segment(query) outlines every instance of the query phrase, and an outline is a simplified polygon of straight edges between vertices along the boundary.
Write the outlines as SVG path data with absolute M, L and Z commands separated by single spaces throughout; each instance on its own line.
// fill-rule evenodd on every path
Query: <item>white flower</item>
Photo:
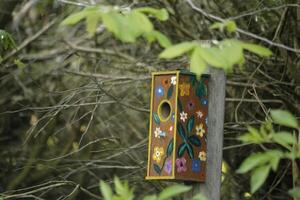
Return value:
M 184 123 L 187 118 L 187 112 L 186 114 L 183 110 L 180 114 L 180 118 Z
M 155 138 L 160 138 L 162 132 L 158 126 L 154 132 L 155 136 Z
M 176 76 L 172 76 L 171 79 L 171 83 L 172 85 L 176 85 Z
M 173 126 L 170 126 L 169 129 L 170 132 L 174 131 L 173 130 Z
M 198 118 L 202 118 L 203 114 L 200 110 L 196 112 L 198 117 Z

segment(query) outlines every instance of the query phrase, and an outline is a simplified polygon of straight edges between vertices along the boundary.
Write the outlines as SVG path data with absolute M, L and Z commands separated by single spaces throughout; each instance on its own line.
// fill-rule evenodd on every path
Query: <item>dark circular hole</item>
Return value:
M 160 107 L 159 109 L 160 109 L 161 118 L 164 120 L 166 120 L 170 115 L 171 111 L 171 107 L 169 103 L 167 102 L 163 102 Z

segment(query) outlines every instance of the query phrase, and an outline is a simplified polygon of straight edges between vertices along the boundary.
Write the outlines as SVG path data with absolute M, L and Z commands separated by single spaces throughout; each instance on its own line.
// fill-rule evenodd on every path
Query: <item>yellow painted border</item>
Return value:
M 151 92 L 150 97 L 151 95 L 150 106 L 150 117 L 149 130 L 148 147 L 148 155 L 147 172 L 147 178 L 150 174 L 150 167 L 151 151 L 151 146 L 152 140 L 151 142 L 152 134 L 152 119 L 153 101 L 154 84 L 154 73 L 152 73 L 151 88 Z
M 172 114 L 173 109 L 172 108 L 171 104 L 169 100 L 164 100 L 160 102 L 158 106 L 158 113 L 157 111 L 158 115 L 159 119 L 160 117 L 160 121 L 164 122 L 169 120 Z M 170 113 L 167 118 L 163 118 L 161 117 L 162 113 L 161 115 L 161 109 L 160 108 L 163 103 L 165 103 L 165 102 L 169 104 L 171 111 L 170 109 Z
M 150 99 L 151 97 L 150 104 L 150 115 L 149 132 L 148 151 L 148 156 L 147 171 L 147 175 L 145 178 L 146 180 L 150 180 L 169 179 L 175 179 L 175 158 L 176 158 L 175 154 L 176 150 L 175 151 L 176 143 L 177 115 L 178 91 L 179 75 L 180 71 L 164 71 L 162 72 L 152 72 L 151 77 L 152 77 L 151 86 L 151 90 Z M 150 170 L 151 148 L 150 150 L 152 143 L 152 117 L 153 103 L 154 83 L 154 76 L 157 75 L 164 75 L 167 74 L 176 74 L 176 86 L 175 113 L 175 119 L 174 136 L 174 140 L 173 159 L 173 163 L 172 176 L 150 176 Z
M 175 112 L 174 123 L 175 121 L 174 127 L 175 125 L 174 130 L 174 137 L 172 138 L 174 138 L 173 142 L 174 140 L 173 147 L 173 163 L 172 167 L 173 167 L 172 171 L 172 175 L 174 178 L 175 180 L 175 168 L 176 162 L 175 164 L 176 160 L 176 144 L 177 138 L 176 140 L 177 124 L 177 118 L 178 114 L 177 116 L 178 108 L 177 110 L 178 106 L 178 94 L 179 92 L 178 88 L 179 82 L 179 73 L 181 72 L 177 71 L 176 72 L 176 91 L 175 95 L 176 93 L 175 99 L 176 97 L 175 102 Z

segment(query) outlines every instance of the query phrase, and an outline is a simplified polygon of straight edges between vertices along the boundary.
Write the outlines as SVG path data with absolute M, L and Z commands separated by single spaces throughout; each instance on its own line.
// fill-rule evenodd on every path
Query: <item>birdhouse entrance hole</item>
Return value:
M 158 114 L 161 121 L 166 121 L 170 118 L 171 114 L 171 106 L 169 101 L 165 100 L 166 101 L 162 101 L 159 106 L 158 110 Z

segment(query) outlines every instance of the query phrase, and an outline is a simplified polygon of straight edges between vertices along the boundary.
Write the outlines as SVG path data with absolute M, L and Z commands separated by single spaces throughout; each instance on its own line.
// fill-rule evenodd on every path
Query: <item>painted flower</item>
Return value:
M 171 79 L 171 83 L 172 85 L 176 85 L 176 76 L 172 76 Z
M 175 114 L 173 113 L 171 117 L 172 121 L 176 120 L 175 119 Z
M 154 147 L 153 160 L 154 160 L 158 163 L 160 163 L 161 159 L 164 154 L 164 150 L 163 147 Z
M 170 126 L 169 129 L 170 132 L 174 131 L 173 130 L 173 126 Z
M 180 92 L 180 96 L 188 96 L 190 93 L 190 84 L 186 83 L 183 83 L 179 85 Z
M 164 167 L 164 171 L 168 174 L 171 174 L 172 170 L 172 162 L 170 158 L 169 160 L 167 160 Z
M 180 114 L 180 121 L 181 119 L 184 123 L 187 118 L 187 112 L 186 114 L 183 110 Z
M 168 78 L 164 78 L 163 80 L 162 78 L 162 83 L 164 86 L 168 86 L 169 84 L 169 79 Z
M 202 118 L 203 116 L 203 114 L 200 110 L 196 112 L 198 118 Z
M 199 156 L 198 156 L 201 161 L 206 161 L 206 152 L 205 151 L 201 151 L 200 153 L 199 151 Z
M 196 135 L 199 135 L 200 137 L 204 137 L 203 136 L 205 133 L 204 125 L 201 123 L 201 124 L 196 126 Z
M 206 99 L 202 99 L 201 101 L 202 105 L 207 105 L 208 104 L 208 100 Z
M 205 121 L 206 126 L 208 123 L 208 118 L 206 116 Z
M 165 137 L 166 135 L 166 133 L 162 131 L 160 131 L 162 130 L 158 127 L 157 126 L 154 132 L 155 139 L 156 138 Z
M 200 172 L 201 167 L 201 163 L 199 159 L 193 159 L 192 162 L 192 171 L 195 172 Z
M 194 105 L 193 101 L 189 101 L 187 105 L 189 110 L 193 110 L 195 103 Z
M 155 91 L 156 95 L 159 96 L 163 96 L 164 94 L 164 88 L 162 86 L 158 86 Z
M 186 162 L 186 160 L 183 156 L 182 158 L 178 158 L 176 159 L 176 163 L 177 171 L 178 173 L 187 171 Z

